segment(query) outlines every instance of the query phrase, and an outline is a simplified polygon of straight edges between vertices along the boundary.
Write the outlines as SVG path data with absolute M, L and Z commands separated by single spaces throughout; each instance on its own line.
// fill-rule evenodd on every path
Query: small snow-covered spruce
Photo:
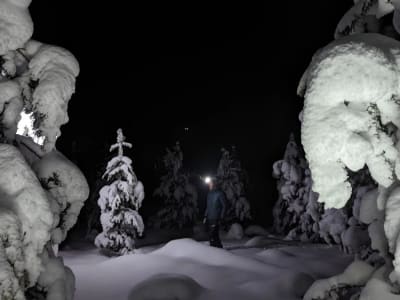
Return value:
M 236 149 L 234 146 L 229 150 L 222 148 L 221 150 L 222 154 L 217 171 L 217 179 L 218 185 L 225 194 L 226 196 L 228 206 L 224 220 L 225 224 L 242 223 L 251 219 L 250 206 L 246 196 L 246 185 L 247 177 L 244 169 L 242 168 L 241 163 L 237 156 Z
M 273 166 L 273 176 L 278 179 L 277 186 L 279 197 L 273 209 L 274 225 L 275 232 L 285 235 L 290 239 L 300 239 L 306 241 L 317 241 L 319 238 L 319 231 L 318 222 L 320 221 L 323 210 L 323 206 L 317 202 L 318 195 L 311 190 L 312 186 L 311 175 L 308 166 L 301 148 L 297 144 L 293 134 L 291 134 L 282 160 L 275 162 Z
M 312 178 L 302 148 L 298 146 L 292 134 L 288 143 L 283 159 L 275 163 L 273 167 L 273 176 L 278 179 L 277 185 L 279 197 L 274 209 L 274 228 L 277 233 L 284 235 L 288 239 L 316 242 L 322 240 L 329 244 L 337 244 L 342 246 L 344 251 L 348 253 L 356 253 L 366 259 L 370 259 L 371 254 L 367 226 L 360 221 L 360 201 L 365 194 L 376 188 L 376 184 L 365 167 L 357 172 L 349 172 L 349 180 L 353 189 L 351 199 L 344 208 L 338 209 L 333 208 L 325 210 L 323 204 L 318 202 L 318 195 L 312 191 Z
M 197 191 L 193 184 L 190 183 L 189 177 L 190 176 L 183 171 L 183 152 L 178 141 L 172 149 L 167 148 L 166 153 L 163 159 L 165 173 L 161 178 L 160 186 L 154 191 L 154 196 L 161 199 L 163 202 L 163 208 L 159 210 L 155 219 L 155 227 L 170 228 L 177 228 L 181 229 L 185 227 L 192 226 L 195 221 L 198 212 L 197 201 L 198 196 Z
M 138 211 L 142 204 L 144 197 L 144 188 L 141 182 L 137 178 L 131 166 L 132 162 L 129 158 L 123 155 L 123 147 L 133 147 L 130 143 L 125 142 L 125 137 L 121 129 L 117 130 L 117 143 L 111 146 L 110 151 L 118 150 L 118 155 L 110 160 L 103 176 L 110 182 L 100 190 L 98 204 L 101 210 L 101 221 L 103 232 L 98 235 L 95 240 L 95 245 L 100 248 L 106 250 L 115 255 L 122 255 L 134 252 L 135 238 L 142 235 L 144 228 L 143 220 Z

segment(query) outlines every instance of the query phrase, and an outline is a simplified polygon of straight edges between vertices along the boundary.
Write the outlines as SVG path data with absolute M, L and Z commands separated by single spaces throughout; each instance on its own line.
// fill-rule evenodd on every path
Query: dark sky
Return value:
M 251 179 L 250 199 L 258 221 L 268 223 L 270 210 L 276 198 L 275 182 L 271 177 L 272 162 L 281 158 L 290 132 L 299 132 L 298 114 L 302 106 L 302 100 L 296 97 L 297 83 L 315 51 L 332 40 L 335 27 L 340 18 L 351 5 L 352 0 L 332 1 L 311 0 L 303 1 L 159 1 L 130 1 L 34 0 L 31 6 L 31 13 L 35 23 L 35 40 L 68 48 L 78 59 L 81 66 L 76 92 L 70 103 L 70 123 L 63 127 L 63 133 L 57 146 L 60 150 L 71 156 L 72 142 L 76 141 L 80 153 L 74 157 L 89 177 L 106 155 L 108 145 L 115 137 L 115 129 L 122 127 L 129 141 L 135 145 L 129 153 L 134 160 L 134 169 L 145 185 L 149 201 L 153 189 L 157 183 L 154 165 L 164 148 L 178 140 L 183 144 L 186 168 L 198 174 L 214 170 L 217 164 L 222 146 L 236 145 Z

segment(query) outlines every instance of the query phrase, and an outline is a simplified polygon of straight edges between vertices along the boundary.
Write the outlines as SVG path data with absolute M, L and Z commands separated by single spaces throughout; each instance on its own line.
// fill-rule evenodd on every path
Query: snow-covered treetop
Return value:
M 109 151 L 111 152 L 118 149 L 118 155 L 110 160 L 107 165 L 106 171 L 103 176 L 103 179 L 105 176 L 108 180 L 112 180 L 114 178 L 119 178 L 126 181 L 131 185 L 136 185 L 138 181 L 136 176 L 133 170 L 131 165 L 133 160 L 123 155 L 123 147 L 131 148 L 132 144 L 125 142 L 125 138 L 126 138 L 123 134 L 122 129 L 117 129 L 117 142 L 111 146 Z
M 340 38 L 348 35 L 366 32 L 378 32 L 379 29 L 378 20 L 384 16 L 394 12 L 393 21 L 393 25 L 396 31 L 400 33 L 400 0 L 354 0 L 354 6 L 343 16 L 338 25 L 335 32 L 335 38 Z
M 117 131 L 117 143 L 113 144 L 110 148 L 110 152 L 115 151 L 113 150 L 118 149 L 118 157 L 121 158 L 122 158 L 123 154 L 123 147 L 132 148 L 132 144 L 127 142 L 125 142 L 126 137 L 123 134 L 123 132 L 121 128 L 120 127 Z
M 179 141 L 178 141 L 172 149 L 172 150 L 168 148 L 166 150 L 167 152 L 163 159 L 165 170 L 166 168 L 167 172 L 172 172 L 174 176 L 177 176 L 183 165 L 183 154 Z

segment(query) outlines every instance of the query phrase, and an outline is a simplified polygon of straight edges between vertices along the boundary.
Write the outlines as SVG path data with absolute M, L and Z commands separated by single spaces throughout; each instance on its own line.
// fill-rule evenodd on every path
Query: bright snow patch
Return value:
M 22 110 L 21 115 L 20 113 L 21 118 L 18 124 L 17 134 L 23 136 L 30 137 L 37 144 L 42 146 L 44 144 L 45 138 L 44 136 L 40 136 L 37 131 L 34 127 L 34 124 L 35 120 L 32 112 L 28 113 Z

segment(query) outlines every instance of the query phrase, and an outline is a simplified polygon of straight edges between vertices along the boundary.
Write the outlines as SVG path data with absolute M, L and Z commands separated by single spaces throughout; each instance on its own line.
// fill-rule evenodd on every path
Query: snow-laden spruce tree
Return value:
M 100 190 L 98 204 L 101 210 L 101 221 L 103 232 L 98 235 L 95 240 L 95 245 L 100 248 L 109 251 L 113 254 L 120 255 L 128 254 L 134 252 L 135 238 L 142 235 L 144 228 L 143 220 L 138 211 L 142 204 L 144 197 L 144 189 L 143 185 L 137 178 L 132 168 L 132 163 L 131 159 L 123 155 L 123 147 L 132 148 L 131 144 L 126 142 L 123 134 L 122 129 L 117 129 L 117 142 L 111 146 L 110 151 L 118 150 L 118 155 L 113 158 L 108 162 L 106 170 L 103 176 L 109 183 Z
M 306 241 L 315 241 L 319 239 L 319 229 L 318 222 L 320 221 L 323 209 L 322 205 L 317 202 L 317 195 L 311 191 L 312 182 L 308 166 L 301 149 L 298 146 L 292 133 L 291 135 L 282 160 L 275 162 L 273 166 L 273 176 L 278 179 L 277 186 L 279 197 L 273 209 L 274 225 L 274 229 L 277 233 L 285 235 L 290 239 L 300 239 Z
M 284 235 L 288 239 L 292 239 L 306 241 L 315 241 L 322 240 L 329 244 L 336 244 L 341 245 L 346 252 L 352 253 L 365 252 L 369 245 L 367 229 L 359 219 L 359 211 L 360 201 L 364 194 L 376 188 L 376 184 L 372 179 L 367 169 L 363 169 L 357 172 L 353 172 L 349 175 L 349 179 L 353 188 L 353 192 L 350 200 L 344 208 L 339 209 L 333 208 L 324 210 L 324 205 L 318 202 L 318 194 L 312 191 L 312 182 L 311 173 L 304 155 L 302 148 L 297 145 L 292 134 L 286 148 L 284 158 L 273 165 L 273 176 L 278 179 L 277 185 L 279 196 L 273 211 L 274 221 L 274 228 L 277 233 Z
M 298 91 L 305 99 L 302 127 L 302 140 L 313 178 L 313 190 L 319 194 L 319 201 L 325 203 L 326 208 L 342 208 L 349 200 L 353 192 L 348 174 L 349 170 L 355 172 L 366 166 L 374 180 L 379 184 L 379 188 L 364 194 L 359 205 L 359 220 L 367 225 L 372 249 L 378 252 L 385 263 L 376 265 L 359 260 L 350 265 L 344 273 L 325 280 L 316 281 L 304 297 L 305 300 L 324 298 L 329 291 L 343 285 L 364 286 L 358 299 L 400 299 L 398 289 L 400 282 L 400 166 L 399 143 L 400 113 L 400 90 L 399 86 L 400 72 L 400 42 L 382 35 L 369 33 L 346 36 L 336 40 L 316 53 L 302 78 Z M 379 1 L 373 2 L 377 5 L 375 13 L 377 17 L 397 8 L 399 1 Z M 380 5 L 391 8 L 382 13 Z M 356 3 L 367 3 L 361 0 Z
M 224 220 L 227 224 L 240 223 L 251 219 L 250 206 L 246 196 L 246 183 L 247 177 L 244 169 L 242 168 L 241 163 L 237 155 L 235 147 L 233 147 L 229 150 L 222 148 L 221 150 L 222 154 L 219 163 L 216 176 L 217 178 L 217 183 L 219 187 L 225 193 L 227 202 L 227 208 Z
M 196 219 L 198 211 L 197 203 L 198 195 L 197 191 L 194 185 L 190 183 L 189 175 L 183 171 L 183 152 L 178 141 L 172 149 L 167 148 L 166 153 L 163 159 L 165 173 L 161 178 L 160 186 L 155 190 L 153 195 L 163 201 L 163 207 L 158 212 L 154 222 L 155 227 L 164 228 L 182 228 L 193 225 Z
M 59 127 L 68 122 L 68 103 L 75 89 L 75 79 L 79 73 L 79 64 L 72 54 L 63 48 L 44 44 L 30 39 L 33 32 L 33 23 L 29 13 L 30 0 L 0 0 L 0 112 L 0 189 L 0 299 L 26 299 L 69 300 L 73 299 L 74 285 L 74 277 L 70 269 L 64 266 L 61 258 L 57 256 L 57 247 L 65 238 L 68 231 L 75 223 L 80 210 L 88 195 L 88 188 L 86 180 L 78 168 L 58 151 L 55 146 L 61 132 Z

